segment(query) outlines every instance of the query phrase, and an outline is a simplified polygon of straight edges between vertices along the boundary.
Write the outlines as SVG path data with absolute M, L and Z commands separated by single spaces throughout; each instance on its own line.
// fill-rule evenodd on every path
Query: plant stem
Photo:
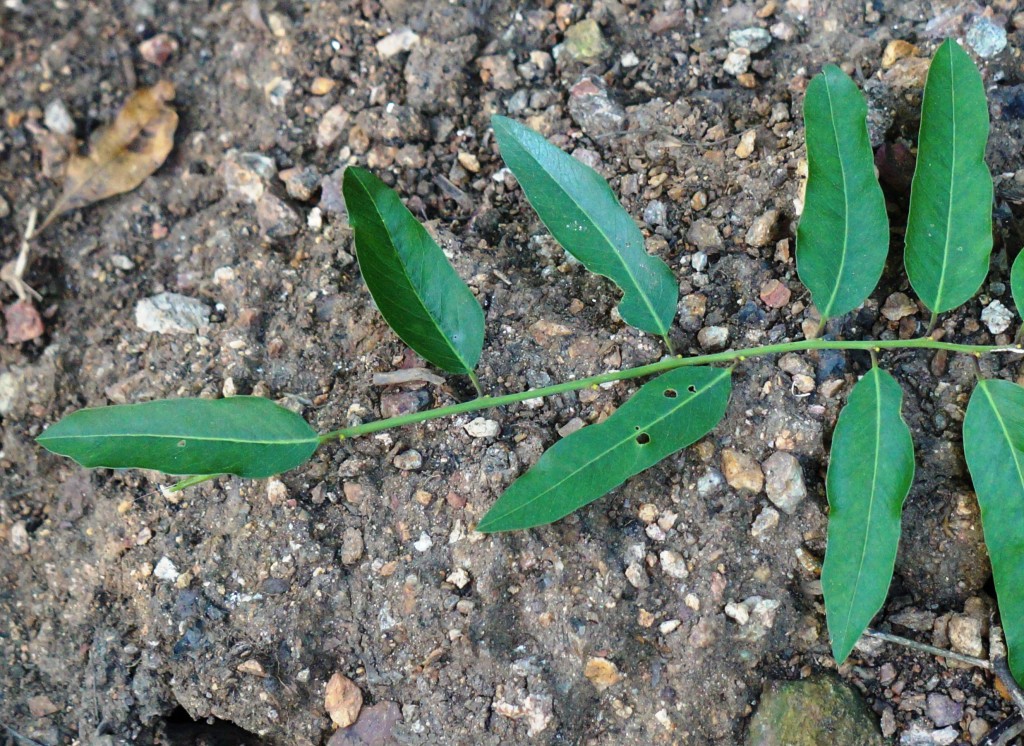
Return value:
M 484 393 L 482 388 L 478 377 L 475 371 L 469 371 L 468 375 L 477 393 L 478 397 L 483 397 Z
M 668 332 L 661 336 L 663 340 L 670 355 L 675 355 L 676 351 L 674 346 L 670 338 Z
M 927 337 L 905 340 L 859 340 L 851 341 L 816 339 L 798 341 L 689 357 L 670 357 L 654 363 L 622 371 L 615 371 L 536 389 L 497 396 L 486 395 L 472 401 L 371 422 L 352 427 L 330 431 L 319 436 L 321 444 L 336 439 L 349 438 L 448 416 L 518 403 L 528 399 L 545 397 L 597 386 L 604 383 L 637 378 L 662 373 L 682 367 L 723 363 L 737 363 L 752 358 L 785 353 L 828 349 L 872 351 L 912 349 L 942 350 L 976 356 L 996 352 L 1010 352 L 1024 354 L 1022 346 L 968 345 L 937 341 Z

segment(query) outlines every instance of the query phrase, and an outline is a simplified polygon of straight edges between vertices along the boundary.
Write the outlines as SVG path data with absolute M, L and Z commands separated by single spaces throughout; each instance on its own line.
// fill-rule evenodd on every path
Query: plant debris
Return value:
M 75 154 L 69 158 L 65 172 L 63 192 L 40 227 L 40 232 L 63 213 L 134 189 L 161 166 L 173 147 L 173 137 L 178 121 L 177 113 L 165 103 L 174 99 L 175 89 L 171 82 L 162 81 L 151 87 L 140 89 L 129 97 L 112 124 L 97 130 L 90 140 L 90 150 L 87 156 Z

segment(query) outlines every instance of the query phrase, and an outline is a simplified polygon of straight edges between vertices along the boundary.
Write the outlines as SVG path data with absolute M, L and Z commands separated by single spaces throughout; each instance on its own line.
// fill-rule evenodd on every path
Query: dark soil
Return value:
M 602 172 L 680 280 L 682 303 L 673 339 L 684 353 L 697 353 L 699 329 L 727 326 L 730 347 L 799 339 L 815 317 L 794 269 L 794 237 L 805 157 L 800 109 L 805 84 L 828 61 L 843 65 L 868 93 L 875 145 L 912 147 L 921 85 L 900 65 L 882 71 L 882 51 L 891 38 L 908 39 L 928 57 L 945 35 L 961 36 L 983 8 L 940 2 L 769 2 L 419 3 L 406 0 L 50 3 L 7 0 L 0 9 L 0 204 L 0 258 L 14 258 L 31 208 L 49 209 L 60 186 L 41 171 L 43 110 L 61 100 L 85 141 L 138 86 L 171 79 L 181 120 L 169 161 L 137 190 L 63 217 L 34 244 L 25 281 L 42 295 L 46 335 L 0 349 L 0 743 L 740 744 L 765 682 L 833 670 L 814 559 L 823 555 L 826 515 L 823 481 L 829 439 L 846 392 L 868 361 L 852 354 L 749 362 L 738 369 L 728 416 L 707 438 L 555 526 L 487 538 L 470 530 L 494 500 L 575 419 L 596 422 L 636 390 L 633 382 L 490 412 L 502 429 L 498 438 L 471 438 L 463 415 L 325 447 L 305 466 L 269 482 L 222 479 L 173 495 L 157 473 L 85 471 L 32 442 L 45 426 L 77 408 L 169 397 L 253 393 L 272 397 L 326 430 L 381 417 L 381 408 L 440 406 L 472 395 L 468 381 L 450 375 L 443 385 L 374 386 L 373 374 L 421 364 L 385 326 L 359 276 L 339 188 L 345 165 L 367 165 L 394 187 L 433 232 L 486 310 L 488 337 L 478 375 L 495 394 L 652 362 L 664 354 L 661 342 L 618 321 L 615 288 L 566 259 L 503 169 L 487 120 L 496 112 L 525 121 Z M 901 383 L 919 457 L 892 594 L 876 623 L 897 633 L 947 646 L 950 615 L 988 614 L 990 575 L 958 433 L 974 372 L 961 358 L 902 352 L 883 357 Z M 988 675 L 897 648 L 866 645 L 838 672 L 865 695 L 887 735 L 938 732 L 926 695 L 939 693 L 964 706 L 955 742 L 971 743 L 1012 713 Z M 996 254 L 982 297 L 942 319 L 948 340 L 992 343 L 980 310 L 995 298 L 1011 309 L 1006 272 L 1020 242 L 1022 42 L 1010 0 L 986 11 L 1011 32 L 1006 50 L 980 63 L 991 94 L 993 126 L 988 162 L 996 179 Z M 809 496 L 767 532 L 750 533 L 768 498 L 729 486 L 720 472 L 726 448 L 762 461 L 779 450 L 798 457 Z M 874 298 L 829 331 L 868 338 L 920 335 L 929 320 L 924 310 L 892 322 L 879 313 L 891 293 L 910 292 L 899 256 L 907 185 L 882 157 L 894 228 L 893 260 Z M 206 303 L 211 320 L 192 334 L 146 333 L 135 324 L 136 303 L 166 290 Z M 366 700 L 359 725 L 335 735 L 324 707 L 324 685 L 336 671 L 356 682 Z M 754 54 L 747 78 L 725 72 L 730 30 L 771 27 L 771 46 Z M 600 24 L 608 49 L 590 61 L 554 53 L 568 27 L 587 18 Z M 179 44 L 161 68 L 144 60 L 138 45 L 160 32 Z M 592 657 L 613 661 L 621 679 L 602 691 L 583 674 Z M 384 57 L 374 45 L 402 27 L 417 35 L 411 49 Z M 741 624 L 724 609 L 754 596 L 773 612 Z M 241 169 L 273 197 L 254 207 L 231 179 Z M 780 309 L 761 299 L 773 279 L 793 293 Z M 307 168 L 306 190 L 272 173 Z M 682 556 L 686 571 L 667 574 L 666 550 Z M 747 131 L 757 133 L 751 154 L 736 153 Z

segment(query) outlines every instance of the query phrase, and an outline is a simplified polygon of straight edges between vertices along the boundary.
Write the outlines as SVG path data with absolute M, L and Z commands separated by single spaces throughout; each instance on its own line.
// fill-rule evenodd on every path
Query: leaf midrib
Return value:
M 66 441 L 89 440 L 98 438 L 153 439 L 179 440 L 226 443 L 245 445 L 293 445 L 320 442 L 316 434 L 304 439 L 272 440 L 244 439 L 219 437 L 199 436 L 185 433 L 178 435 L 169 435 L 165 433 L 108 433 L 61 435 L 46 437 L 45 433 L 36 439 L 39 443 Z
M 955 69 L 953 62 L 953 50 L 949 47 L 950 87 L 950 102 L 952 113 L 950 120 L 952 130 L 950 147 L 951 165 L 949 176 L 949 183 L 947 205 L 947 220 L 943 251 L 943 258 L 935 300 L 935 310 L 942 308 L 942 297 L 946 280 L 946 275 L 950 260 L 950 251 L 953 209 L 953 190 L 957 165 L 957 127 Z M 922 102 L 922 111 L 925 111 L 925 101 L 923 97 Z M 924 92 L 927 97 L 927 84 Z
M 599 461 L 613 451 L 621 447 L 636 437 L 637 433 L 629 433 L 626 437 L 618 441 L 556 482 L 550 485 L 544 490 L 538 493 L 528 501 L 489 522 L 492 524 L 502 520 L 506 520 L 511 516 L 525 509 L 582 471 Z M 661 416 L 651 421 L 641 428 L 640 433 L 648 430 L 679 411 L 688 406 L 713 389 L 725 378 L 731 376 L 731 369 L 723 369 L 721 373 L 715 378 L 703 389 L 697 392 L 671 409 Z M 487 522 L 480 525 L 486 526 Z
M 985 381 L 978 383 L 978 387 L 984 393 L 995 418 L 998 423 L 1012 455 L 1018 479 L 1024 490 L 1024 468 L 1022 468 L 1018 449 L 1015 447 L 1008 428 L 996 404 L 989 391 Z
M 843 185 L 844 207 L 844 221 L 843 244 L 839 267 L 836 276 L 835 284 L 830 298 L 825 309 L 820 312 L 823 321 L 829 318 L 842 284 L 842 279 L 849 250 L 850 218 L 849 188 L 844 160 L 842 156 L 840 141 L 835 119 L 835 111 L 832 98 L 831 88 L 827 75 L 823 79 L 825 86 L 829 109 L 829 121 L 833 132 Z
M 862 548 L 850 604 L 847 610 L 847 618 L 843 633 L 848 634 L 851 625 L 855 603 L 859 593 L 863 576 L 863 570 L 866 558 L 871 522 L 877 489 L 880 459 L 881 433 L 881 378 L 877 373 L 877 369 L 873 369 L 875 396 L 875 445 L 872 469 L 871 489 L 866 519 L 864 525 Z
M 454 346 L 434 315 L 421 296 L 408 271 L 406 264 L 397 248 L 388 224 L 380 210 L 377 201 L 363 182 L 359 171 L 354 171 L 355 181 L 364 192 L 386 233 L 388 242 L 398 259 L 402 275 L 412 291 L 413 295 L 450 352 L 461 365 L 466 372 L 474 369 Z M 399 204 L 402 209 L 406 209 L 399 199 Z M 418 222 L 416 224 L 420 229 L 425 230 Z
M 601 237 L 612 249 L 612 254 L 623 267 L 632 283 L 632 289 L 641 297 L 651 316 L 652 320 L 658 324 L 660 334 L 667 333 L 668 329 L 663 327 L 661 320 L 654 308 L 653 304 L 629 266 L 617 249 L 616 245 L 602 228 L 570 193 L 563 188 L 558 180 L 539 158 L 534 156 L 532 152 L 522 143 L 516 135 L 512 134 L 513 140 L 532 160 L 538 164 L 545 175 L 549 178 L 596 230 Z M 572 159 L 573 155 L 565 154 Z M 624 295 L 627 289 L 623 288 Z

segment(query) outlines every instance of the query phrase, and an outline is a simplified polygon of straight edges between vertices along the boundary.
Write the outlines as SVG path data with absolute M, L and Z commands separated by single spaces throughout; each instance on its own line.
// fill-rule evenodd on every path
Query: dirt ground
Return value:
M 171 744 L 740 744 L 766 683 L 833 671 L 815 567 L 825 548 L 824 458 L 839 409 L 865 360 L 854 354 L 759 360 L 739 367 L 728 416 L 707 438 L 555 526 L 487 538 L 470 530 L 501 491 L 567 430 L 606 415 L 636 388 L 632 382 L 490 412 L 501 428 L 497 437 L 470 437 L 467 415 L 324 447 L 308 465 L 270 481 L 223 479 L 171 496 L 159 474 L 83 470 L 33 444 L 43 427 L 78 407 L 170 397 L 254 393 L 277 399 L 325 430 L 470 397 L 464 378 L 380 387 L 373 375 L 420 365 L 377 315 L 356 267 L 339 185 L 346 164 L 364 164 L 392 184 L 437 237 L 486 310 L 487 338 L 479 375 L 494 394 L 656 361 L 663 345 L 617 320 L 615 288 L 569 261 L 539 223 L 501 162 L 487 120 L 496 112 L 524 121 L 602 172 L 680 281 L 682 302 L 672 338 L 687 353 L 701 352 L 724 327 L 731 347 L 802 338 L 811 300 L 796 278 L 793 242 L 805 156 L 800 106 L 809 79 L 827 62 L 841 64 L 868 93 L 872 134 L 892 211 L 895 249 L 882 285 L 863 309 L 832 324 L 831 333 L 871 337 L 921 334 L 928 315 L 892 294 L 909 291 L 899 252 L 922 79 L 921 59 L 912 55 L 883 70 L 882 52 L 892 38 L 912 41 L 927 59 L 944 36 L 962 37 L 980 20 L 1008 33 L 1006 48 L 978 61 L 990 92 L 993 127 L 988 162 L 996 178 L 996 254 L 981 298 L 944 317 L 947 338 L 984 345 L 994 338 L 980 312 L 996 299 L 1011 309 L 1006 269 L 1020 245 L 1024 19 L 1013 0 L 994 3 L 784 0 L 419 3 L 410 0 L 190 2 L 5 0 L 0 12 L 0 262 L 15 258 L 31 207 L 46 211 L 60 189 L 53 132 L 70 117 L 79 140 L 111 119 L 132 89 L 164 79 L 174 82 L 180 122 L 169 161 L 137 190 L 65 216 L 34 244 L 25 281 L 40 293 L 46 332 L 34 341 L 0 347 L 0 744 Z M 877 626 L 947 647 L 965 620 L 986 620 L 992 586 L 958 431 L 973 373 L 960 358 L 907 352 L 883 357 L 902 385 L 919 458 L 893 588 Z M 988 675 L 893 646 L 863 645 L 837 673 L 862 693 L 886 736 L 905 744 L 975 743 L 1012 712 Z M 785 512 L 725 468 L 739 458 L 753 480 L 777 451 L 796 456 L 808 495 Z M 196 330 L 145 332 L 136 323 L 137 303 L 165 291 L 200 300 L 207 314 Z M 337 672 L 352 680 L 365 698 L 358 724 L 335 734 L 324 706 L 325 683 Z M 143 41 L 167 33 L 163 65 Z

